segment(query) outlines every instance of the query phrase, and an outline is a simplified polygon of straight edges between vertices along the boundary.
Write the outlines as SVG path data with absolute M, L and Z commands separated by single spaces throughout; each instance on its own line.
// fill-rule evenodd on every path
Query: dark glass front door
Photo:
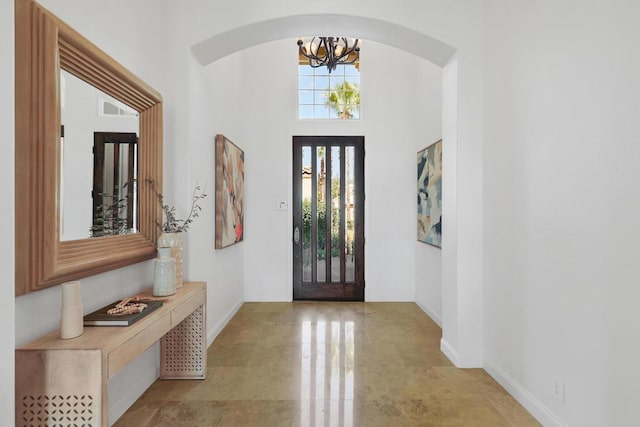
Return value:
M 364 301 L 364 136 L 293 136 L 293 243 L 294 271 L 293 288 L 294 300 L 341 300 Z

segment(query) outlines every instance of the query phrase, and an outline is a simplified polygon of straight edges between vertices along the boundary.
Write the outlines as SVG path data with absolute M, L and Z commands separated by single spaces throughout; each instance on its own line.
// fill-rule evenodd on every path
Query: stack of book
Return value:
M 115 307 L 120 301 L 115 302 L 106 306 L 83 317 L 85 326 L 128 326 L 143 318 L 158 308 L 162 306 L 163 302 L 154 300 L 152 301 L 141 301 L 148 305 L 142 312 L 138 313 L 122 315 L 116 314 L 108 314 L 107 311 Z

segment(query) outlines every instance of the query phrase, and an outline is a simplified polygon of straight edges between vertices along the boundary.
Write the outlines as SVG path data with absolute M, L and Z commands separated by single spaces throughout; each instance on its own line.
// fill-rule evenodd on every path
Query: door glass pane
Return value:
M 340 249 L 341 245 L 340 226 L 340 208 L 341 204 L 340 191 L 340 147 L 331 147 L 331 209 L 331 282 L 340 282 Z
M 345 152 L 345 208 L 345 278 L 346 282 L 351 282 L 355 281 L 355 265 L 354 267 L 355 245 L 354 237 L 355 235 L 355 190 L 354 186 L 355 178 L 354 172 L 355 156 L 355 147 L 346 147 Z
M 326 251 L 327 247 L 326 242 L 326 180 L 325 166 L 326 164 L 325 153 L 325 147 L 316 147 L 317 195 L 316 193 L 317 201 L 317 282 L 326 282 Z
M 311 147 L 306 146 L 302 148 L 302 200 L 302 228 L 301 232 L 302 248 L 302 270 L 303 282 L 311 282 L 311 277 L 311 208 L 312 188 L 311 179 L 312 175 L 311 160 Z

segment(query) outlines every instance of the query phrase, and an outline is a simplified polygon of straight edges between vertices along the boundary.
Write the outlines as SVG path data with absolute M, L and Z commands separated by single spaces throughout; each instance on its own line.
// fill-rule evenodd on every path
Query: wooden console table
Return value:
M 153 344 L 161 339 L 161 362 L 160 377 L 175 379 L 204 379 L 206 369 L 206 284 L 202 282 L 186 282 L 174 295 L 166 298 L 162 307 L 128 327 L 85 327 L 83 335 L 73 339 L 61 340 L 58 330 L 16 350 L 15 370 L 16 374 L 16 426 L 108 426 L 108 380 Z M 151 295 L 150 289 L 142 294 Z

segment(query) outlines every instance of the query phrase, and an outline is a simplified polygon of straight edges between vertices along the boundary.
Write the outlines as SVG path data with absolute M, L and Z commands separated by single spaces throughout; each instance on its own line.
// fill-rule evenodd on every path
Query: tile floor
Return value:
M 209 348 L 206 380 L 157 380 L 147 391 L 117 422 L 117 426 L 399 426 L 538 426 L 537 422 L 482 369 L 456 369 L 438 349 L 442 330 L 413 303 L 297 303 L 245 303 Z

